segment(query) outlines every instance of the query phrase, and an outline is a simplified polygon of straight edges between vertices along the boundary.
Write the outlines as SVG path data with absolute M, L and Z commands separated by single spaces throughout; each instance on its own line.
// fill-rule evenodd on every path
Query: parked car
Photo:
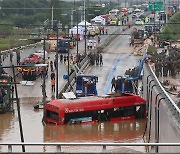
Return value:
M 97 45 L 97 41 L 95 40 L 88 40 L 87 44 L 87 48 L 90 49 L 95 49 Z
M 128 12 L 127 10 L 128 14 L 132 14 L 134 10 L 133 8 L 128 8 Z
M 36 55 L 41 58 L 44 58 L 44 50 L 37 50 L 39 51 L 35 51 L 34 55 Z M 47 59 L 48 58 L 47 51 L 45 51 L 45 59 Z
M 139 19 L 136 19 L 135 24 L 137 25 L 141 25 L 142 24 L 141 19 L 137 18 Z
M 134 13 L 132 16 L 132 18 L 138 18 L 142 15 L 139 13 Z

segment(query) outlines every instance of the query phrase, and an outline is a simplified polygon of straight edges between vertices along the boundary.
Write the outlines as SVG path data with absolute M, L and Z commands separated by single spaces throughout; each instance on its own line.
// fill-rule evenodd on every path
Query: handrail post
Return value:
M 103 145 L 103 151 L 107 150 L 106 149 L 106 145 Z
M 61 152 L 61 145 L 57 145 L 57 152 Z
M 12 145 L 8 145 L 8 153 L 12 153 Z
M 166 99 L 163 97 L 159 99 L 158 103 L 157 112 L 157 117 L 158 115 L 157 120 L 158 120 L 157 123 L 158 124 L 157 127 L 157 143 L 159 143 L 159 136 L 160 132 L 159 134 L 160 128 L 159 124 L 160 126 L 159 112 L 159 107 L 161 100 L 162 100 Z M 159 146 L 156 146 L 156 151 L 154 152 L 159 153 Z

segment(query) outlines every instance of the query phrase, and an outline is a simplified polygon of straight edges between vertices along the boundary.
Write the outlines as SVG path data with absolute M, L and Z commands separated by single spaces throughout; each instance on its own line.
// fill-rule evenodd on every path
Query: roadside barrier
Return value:
M 180 133 L 179 131 L 180 129 L 180 110 L 178 106 L 165 90 L 156 76 L 154 71 L 151 67 L 150 65 L 145 63 L 144 68 L 142 82 L 143 82 L 143 86 L 142 90 L 143 94 L 143 98 L 145 98 L 147 102 L 147 119 L 145 131 L 143 137 L 143 139 L 146 135 L 146 142 L 154 142 L 158 143 L 165 142 L 172 142 L 176 143 L 180 141 L 179 137 Z M 180 148 L 180 147 L 178 147 L 172 146 L 167 148 L 165 147 L 154 146 L 155 153 L 159 153 L 157 152 L 164 153 L 162 152 L 170 153 L 174 153 L 179 152 Z M 167 128 L 168 130 L 168 137 L 167 134 Z M 151 152 L 151 147 L 150 150 Z
M 90 153 L 113 153 L 114 150 L 116 150 L 115 153 L 123 153 L 121 148 L 128 146 L 129 147 L 151 147 L 153 154 L 154 152 L 154 147 L 158 146 L 159 147 L 164 147 L 162 146 L 169 147 L 179 147 L 180 145 L 180 143 L 115 143 L 101 142 L 97 143 L 89 142 L 90 143 L 78 142 L 80 143 L 71 142 L 65 143 L 67 142 L 48 143 L 31 143 L 25 142 L 27 143 L 21 143 L 18 142 L 14 143 L 0 143 L 0 146 L 6 146 L 7 148 L 6 154 L 7 153 L 14 153 L 13 150 L 13 148 L 22 146 L 27 147 L 30 149 L 31 149 L 31 151 L 27 150 L 26 152 L 30 153 L 42 153 L 42 152 L 35 152 L 34 148 L 37 147 L 43 147 L 45 148 L 47 146 L 51 147 L 55 146 L 56 148 L 55 152 L 49 151 L 47 150 L 43 152 L 43 153 L 74 153 L 69 150 L 69 152 L 67 146 L 72 146 L 77 148 L 80 147 L 87 147 L 92 146 L 91 151 L 88 151 L 89 154 Z M 97 148 L 94 152 L 93 148 L 95 147 L 102 147 L 97 150 Z M 87 153 L 84 148 L 84 150 L 80 150 L 83 152 L 77 152 L 80 153 Z M 20 151 L 16 152 L 17 153 L 25 153 Z M 114 148 L 114 149 L 112 148 L 113 146 Z M 76 151 L 73 152 L 76 153 Z M 137 153 L 137 151 L 134 152 Z M 34 152 L 32 152 L 33 150 Z
M 88 55 L 86 55 L 86 57 L 78 64 L 80 65 L 75 64 L 74 67 L 74 71 L 69 77 L 69 82 L 66 82 L 62 89 L 60 90 L 58 98 L 62 98 L 62 93 L 70 91 L 73 86 L 74 86 L 75 82 L 76 73 L 77 74 L 79 74 L 83 72 L 90 64 Z

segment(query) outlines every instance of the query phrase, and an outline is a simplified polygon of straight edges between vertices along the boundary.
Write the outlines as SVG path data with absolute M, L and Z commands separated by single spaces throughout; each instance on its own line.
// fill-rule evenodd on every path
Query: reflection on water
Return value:
M 113 122 L 95 123 L 97 124 L 71 125 L 58 126 L 52 125 L 46 125 L 44 129 L 44 141 L 47 142 L 85 142 L 83 141 L 90 142 L 100 142 L 98 141 L 105 142 L 128 142 L 137 140 L 141 139 L 144 132 L 145 125 L 145 121 L 143 120 L 137 120 L 135 121 L 134 120 L 130 121 Z
M 3 114 L 0 114 L 0 139 L 1 141 L 4 135 L 9 133 L 9 131 L 13 126 L 13 122 L 14 114 L 12 113 L 7 113 Z
M 23 127 L 24 137 L 25 142 L 142 142 L 142 136 L 144 132 L 145 124 L 145 120 L 128 121 L 114 122 L 109 122 L 93 124 L 75 125 L 67 125 L 61 126 L 49 125 L 49 124 L 44 127 L 41 122 L 43 113 L 43 110 L 34 110 L 33 107 L 37 102 L 43 100 L 40 98 L 26 98 L 26 99 L 20 99 L 21 109 L 22 123 Z M 20 142 L 19 124 L 18 122 L 17 111 L 15 108 L 15 113 L 0 114 L 0 142 Z M 31 151 L 29 152 L 37 151 L 41 152 L 42 151 L 54 151 L 57 149 L 54 147 L 26 147 L 26 151 Z M 0 147 L 0 152 L 7 152 L 7 147 Z M 22 147 L 16 147 L 12 149 L 19 152 Z M 77 151 L 78 147 L 71 148 Z M 81 150 L 83 149 L 81 146 Z

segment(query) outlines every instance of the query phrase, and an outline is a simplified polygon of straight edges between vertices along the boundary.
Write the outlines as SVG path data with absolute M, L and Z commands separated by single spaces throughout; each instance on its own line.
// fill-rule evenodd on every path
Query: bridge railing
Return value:
M 83 143 L 77 142 L 79 143 L 72 142 L 64 143 L 58 142 L 60 143 L 30 143 L 26 142 L 28 143 L 0 143 L 0 146 L 7 146 L 7 151 L 5 152 L 12 153 L 13 153 L 13 148 L 19 146 L 17 147 L 24 146 L 25 148 L 30 147 L 31 147 L 31 150 L 27 150 L 34 153 L 38 153 L 33 150 L 33 147 L 37 147 L 55 146 L 56 148 L 57 149 L 53 152 L 51 150 L 51 153 L 61 153 L 68 152 L 66 147 L 66 150 L 62 150 L 63 147 L 71 146 L 78 147 L 92 147 L 97 146 L 102 147 L 101 151 L 98 152 L 109 152 L 114 149 L 110 148 L 109 150 L 108 147 L 116 147 L 116 151 L 118 146 L 118 149 L 119 147 L 118 153 L 121 153 L 121 147 L 130 147 L 149 146 L 153 148 L 153 147 L 158 146 L 169 146 L 167 147 L 176 146 L 180 147 L 180 143 L 87 143 L 81 142 Z M 88 152 L 89 153 L 93 153 L 97 152 L 92 149 L 92 151 L 88 151 Z M 42 153 L 50 153 L 46 151 Z M 17 152 L 20 153 L 21 153 L 21 150 Z M 26 149 L 25 152 L 27 152 Z M 76 152 L 78 151 L 73 151 Z M 87 151 L 83 151 L 86 152 L 87 152 Z
M 144 132 L 144 137 L 146 137 L 146 142 L 153 142 L 157 143 L 164 142 L 180 142 L 180 110 L 176 103 L 173 100 L 168 94 L 163 87 L 159 80 L 156 76 L 155 73 L 152 69 L 148 64 L 144 64 L 143 82 L 143 96 L 147 101 L 147 120 L 145 134 Z M 155 149 L 156 152 L 176 152 L 180 151 L 180 147 L 160 147 L 156 146 Z

